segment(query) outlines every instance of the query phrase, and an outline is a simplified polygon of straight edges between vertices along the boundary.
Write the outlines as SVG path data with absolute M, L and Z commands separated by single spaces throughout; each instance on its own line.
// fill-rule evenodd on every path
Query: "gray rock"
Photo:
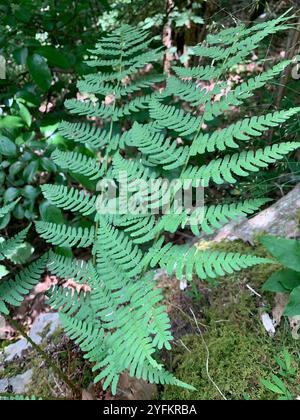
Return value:
M 15 359 L 13 358 L 20 357 L 21 357 L 24 351 L 28 350 L 30 347 L 29 343 L 24 339 L 22 339 L 6 347 L 4 351 L 4 361 L 6 362 L 10 362 Z
M 243 218 L 235 222 L 227 224 L 227 225 L 220 229 L 214 237 L 210 237 L 210 240 L 218 242 L 225 239 L 230 240 L 242 239 L 251 243 L 254 236 L 260 233 L 264 232 L 271 235 L 284 237 L 295 238 L 300 236 L 299 223 L 300 197 L 300 183 L 288 194 L 267 209 L 262 211 L 256 216 L 248 220 Z
M 32 340 L 37 344 L 41 344 L 43 338 L 50 338 L 60 326 L 59 314 L 55 313 L 45 313 L 38 316 L 38 317 L 33 324 L 29 335 Z M 45 330 L 48 329 L 47 333 L 44 337 Z
M 22 394 L 26 393 L 26 391 L 31 382 L 32 378 L 33 372 L 32 370 L 29 370 L 24 373 L 11 378 L 0 380 L 0 392 L 4 393 L 8 391 L 17 394 Z
M 7 392 L 9 384 L 8 379 L 5 378 L 5 379 L 0 380 L 0 392 L 3 393 Z
M 24 373 L 12 378 L 8 379 L 9 385 L 13 392 L 17 394 L 21 394 L 26 393 L 26 391 L 28 387 L 31 383 L 33 374 L 33 370 L 31 369 Z
M 56 313 L 44 313 L 39 315 L 33 324 L 30 332 L 29 336 L 35 344 L 40 345 L 44 337 L 45 338 L 50 338 L 60 326 L 59 315 Z M 4 351 L 4 361 L 7 363 L 12 361 L 17 357 L 21 357 L 24 352 L 31 349 L 31 345 L 25 339 L 21 339 L 15 343 L 6 347 Z

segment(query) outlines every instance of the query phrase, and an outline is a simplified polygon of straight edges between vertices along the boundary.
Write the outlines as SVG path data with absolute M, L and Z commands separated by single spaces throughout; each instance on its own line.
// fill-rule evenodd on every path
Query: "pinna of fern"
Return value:
M 9 315 L 9 306 L 19 307 L 22 303 L 24 299 L 39 282 L 40 282 L 41 276 L 45 270 L 48 256 L 44 255 L 38 259 L 17 272 L 14 276 L 7 271 L 7 273 L 4 277 L 0 278 L 0 314 Z M 10 262 L 17 263 L 14 257 L 16 252 L 24 242 L 30 227 L 29 226 L 12 237 L 5 239 L 4 238 L 0 244 L 0 262 L 10 261 Z M 0 216 L 5 217 L 17 203 L 15 202 L 1 208 L 0 209 Z
M 193 185 L 231 184 L 281 159 L 299 147 L 300 143 L 286 142 L 256 148 L 252 139 L 261 138 L 272 127 L 277 127 L 299 112 L 299 108 L 246 118 L 216 131 L 210 122 L 233 106 L 238 106 L 283 70 L 288 63 L 282 63 L 259 75 L 233 87 L 216 102 L 215 97 L 225 85 L 228 69 L 244 60 L 262 39 L 288 27 L 288 18 L 284 17 L 249 28 L 235 28 L 210 38 L 208 47 L 199 46 L 194 49 L 194 54 L 204 56 L 217 64 L 191 68 L 175 67 L 164 91 L 154 90 L 155 84 L 164 78 L 158 74 L 140 75 L 145 65 L 161 59 L 161 49 L 151 49 L 151 37 L 142 29 L 124 26 L 114 31 L 97 44 L 88 63 L 96 71 L 77 84 L 83 95 L 91 99 L 85 101 L 67 101 L 66 105 L 76 122 L 63 122 L 60 129 L 62 134 L 77 144 L 87 145 L 97 151 L 99 161 L 74 152 L 54 151 L 53 159 L 63 169 L 96 180 L 113 182 L 116 186 L 120 185 L 119 172 L 125 172 L 132 188 L 127 199 L 137 194 L 138 199 L 150 198 L 145 213 L 102 214 L 98 205 L 104 192 L 99 192 L 99 197 L 76 188 L 43 185 L 44 196 L 61 209 L 93 220 L 95 226 L 83 228 L 71 225 L 37 222 L 36 228 L 41 237 L 54 245 L 92 248 L 91 261 L 84 262 L 50 253 L 48 269 L 62 279 L 72 278 L 88 287 L 84 292 L 72 294 L 58 286 L 49 293 L 49 303 L 60 311 L 62 323 L 67 333 L 83 350 L 97 372 L 96 381 L 101 380 L 105 389 L 110 386 L 115 394 L 120 375 L 127 370 L 133 376 L 157 383 L 177 385 L 192 389 L 190 385 L 182 383 L 166 370 L 156 359 L 156 352 L 162 348 L 170 349 L 172 339 L 171 324 L 163 302 L 163 296 L 154 279 L 155 268 L 160 267 L 180 279 L 184 277 L 191 281 L 196 275 L 202 279 L 218 278 L 257 264 L 270 263 L 267 259 L 186 245 L 178 246 L 167 241 L 165 233 L 189 226 L 196 236 L 201 232 L 211 233 L 229 220 L 254 213 L 267 202 L 268 198 L 254 199 L 248 198 L 236 203 L 221 203 L 205 206 L 202 216 L 198 217 L 199 209 L 173 214 L 174 197 L 170 194 L 170 214 L 151 213 L 161 205 L 170 191 L 162 181 L 163 177 L 176 181 L 176 186 L 188 179 Z M 154 191 L 135 191 L 137 179 L 155 183 Z M 215 89 L 198 89 L 198 81 L 215 81 Z M 101 120 L 101 127 L 80 121 L 83 115 Z M 230 33 L 236 33 L 235 39 L 231 42 Z

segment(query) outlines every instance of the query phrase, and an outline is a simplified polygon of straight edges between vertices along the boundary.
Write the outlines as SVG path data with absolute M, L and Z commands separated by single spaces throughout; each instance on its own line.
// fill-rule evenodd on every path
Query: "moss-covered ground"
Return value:
M 279 267 L 275 264 L 258 266 L 224 278 L 216 285 L 206 286 L 205 297 L 198 296 L 194 305 L 200 307 L 195 324 L 194 333 L 182 337 L 177 343 L 168 367 L 177 375 L 178 379 L 193 385 L 198 390 L 193 392 L 174 387 L 166 386 L 161 395 L 162 399 L 180 400 L 184 399 L 211 400 L 222 399 L 221 395 L 217 388 L 208 377 L 208 371 L 211 378 L 228 400 L 241 400 L 246 399 L 257 400 L 271 400 L 279 397 L 275 394 L 269 391 L 261 384 L 261 378 L 269 379 L 272 374 L 278 374 L 279 368 L 275 360 L 275 356 L 280 356 L 286 347 L 293 358 L 297 372 L 293 382 L 286 384 L 295 398 L 300 395 L 300 371 L 299 367 L 300 343 L 292 339 L 287 319 L 283 321 L 274 338 L 270 337 L 264 328 L 260 319 L 262 311 L 271 311 L 274 295 L 262 293 L 261 287 L 273 271 Z M 259 256 L 267 256 L 266 251 L 257 242 L 253 248 L 239 241 L 220 243 L 217 247 L 224 250 L 245 253 L 254 253 Z M 249 286 L 260 294 L 261 298 L 251 292 L 247 286 Z M 198 288 L 203 291 L 203 284 Z

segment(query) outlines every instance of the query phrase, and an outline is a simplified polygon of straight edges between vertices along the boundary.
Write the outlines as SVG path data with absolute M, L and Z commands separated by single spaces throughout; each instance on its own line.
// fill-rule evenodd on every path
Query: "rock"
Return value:
M 29 336 L 36 344 L 40 345 L 43 339 L 51 337 L 60 326 L 59 315 L 56 313 L 43 313 L 38 316 L 32 326 Z M 21 339 L 15 343 L 10 345 L 5 348 L 4 353 L 4 362 L 10 362 L 17 357 L 21 357 L 24 351 L 31 349 L 31 344 L 28 343 L 26 339 Z
M 30 345 L 25 339 L 20 339 L 22 340 L 19 340 L 15 343 L 8 346 L 4 349 L 4 361 L 8 363 L 15 359 L 17 357 L 21 357 L 24 351 L 28 350 L 31 346 Z
M 0 380 L 0 392 L 4 393 L 7 392 L 11 392 L 17 394 L 22 394 L 26 393 L 26 391 L 31 382 L 33 374 L 33 370 L 30 369 L 22 374 L 16 376 L 11 378 Z
M 291 330 L 292 332 L 292 336 L 295 340 L 299 340 L 300 338 L 300 333 L 299 335 L 300 327 L 300 316 L 294 316 L 296 317 L 289 318 Z
M 43 338 L 50 338 L 60 326 L 59 314 L 55 313 L 44 313 L 39 315 L 33 324 L 29 335 L 32 340 L 37 344 L 41 344 Z M 45 329 L 48 329 L 47 333 L 45 334 Z
M 31 369 L 24 373 L 12 378 L 8 379 L 9 385 L 13 393 L 20 394 L 26 393 L 27 388 L 30 384 L 32 379 L 33 374 L 33 370 Z
M 0 380 L 0 393 L 6 393 L 8 389 L 9 385 L 8 379 L 4 378 L 5 379 Z
M 242 239 L 243 240 L 251 243 L 254 236 L 260 233 L 265 232 L 271 235 L 294 238 L 300 236 L 299 223 L 300 197 L 300 183 L 289 193 L 273 205 L 259 213 L 258 215 L 248 220 L 244 218 L 240 219 L 236 222 L 230 223 L 219 230 L 212 240 L 218 242 L 219 242 L 225 239 L 230 240 Z
M 141 379 L 138 379 L 134 377 L 130 377 L 129 373 L 125 373 L 121 375 L 120 374 L 120 378 L 118 386 L 116 399 L 121 400 L 153 400 L 157 399 L 158 391 L 156 385 L 147 382 Z

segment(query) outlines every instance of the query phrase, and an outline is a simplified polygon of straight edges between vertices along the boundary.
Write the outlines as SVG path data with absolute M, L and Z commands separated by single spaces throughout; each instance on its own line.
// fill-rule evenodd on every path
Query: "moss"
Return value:
M 299 209 L 296 213 L 296 217 L 298 222 L 298 226 L 300 226 L 300 211 Z
M 12 362 L 4 366 L 2 371 L 1 369 L 0 372 L 0 379 L 6 379 L 14 377 L 23 373 L 27 370 L 26 366 L 23 365 L 18 362 Z
M 260 318 L 261 312 L 272 308 L 274 295 L 262 293 L 261 287 L 271 274 L 280 268 L 276 262 L 274 264 L 260 265 L 223 278 L 215 285 L 206 285 L 207 304 L 202 307 L 200 323 L 208 326 L 203 332 L 203 337 L 209 349 L 209 373 L 213 379 L 228 399 L 239 400 L 246 398 L 264 400 L 270 400 L 278 398 L 262 386 L 259 379 L 269 378 L 270 374 L 279 372 L 274 358 L 283 351 L 284 346 L 299 360 L 300 343 L 293 340 L 286 320 L 285 320 L 274 338 L 270 338 L 263 327 Z M 181 338 L 186 347 L 182 346 L 174 352 L 170 368 L 180 380 L 191 384 L 196 387 L 198 391 L 193 392 L 170 386 L 166 387 L 162 395 L 162 399 L 180 400 L 185 399 L 212 400 L 221 399 L 218 391 L 209 380 L 206 369 L 207 351 L 199 333 Z M 252 247 L 240 241 L 217 243 L 216 248 L 229 252 L 252 253 L 258 256 L 270 257 L 262 246 L 258 243 Z M 294 395 L 299 395 L 300 375 L 299 371 L 293 385 Z M 247 286 L 248 284 L 260 294 L 262 298 L 251 293 Z
M 209 350 L 209 373 L 211 377 L 228 399 L 233 400 L 242 400 L 246 398 L 253 400 L 273 400 L 277 397 L 262 386 L 260 382 L 261 378 L 269 378 L 272 372 L 277 373 L 278 369 L 274 359 L 283 349 L 282 334 L 275 342 L 264 333 L 258 335 L 254 332 L 241 329 L 237 324 L 225 323 L 215 327 L 203 336 Z M 185 345 L 190 351 L 179 352 L 174 360 L 174 365 L 178 365 L 175 371 L 178 378 L 195 386 L 198 390 L 193 392 L 173 387 L 166 387 L 162 399 L 179 400 L 216 400 L 221 398 L 220 394 L 217 389 L 208 379 L 206 368 L 207 353 L 203 341 L 199 335 L 191 335 L 183 339 Z M 293 385 L 294 395 L 298 395 L 300 380 L 300 374 Z M 296 353 L 295 343 L 290 343 L 289 351 Z

